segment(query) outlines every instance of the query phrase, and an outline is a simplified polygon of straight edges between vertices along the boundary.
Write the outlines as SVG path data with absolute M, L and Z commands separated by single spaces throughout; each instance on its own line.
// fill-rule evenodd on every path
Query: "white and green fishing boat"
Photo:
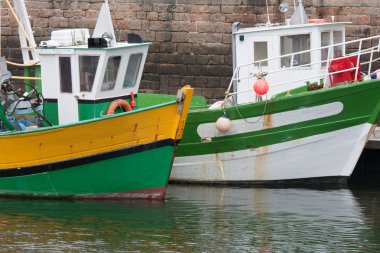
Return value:
M 238 29 L 238 24 L 233 24 L 233 54 L 234 72 L 224 100 L 211 106 L 196 107 L 190 111 L 186 125 L 183 139 L 179 146 L 170 178 L 172 182 L 193 183 L 238 184 L 285 183 L 289 182 L 307 183 L 320 182 L 345 183 L 350 176 L 367 141 L 369 134 L 373 132 L 379 115 L 380 105 L 380 81 L 374 67 L 379 59 L 380 37 L 378 36 L 345 42 L 345 23 L 320 19 L 307 20 L 301 1 L 291 19 L 282 24 L 266 24 L 252 28 Z

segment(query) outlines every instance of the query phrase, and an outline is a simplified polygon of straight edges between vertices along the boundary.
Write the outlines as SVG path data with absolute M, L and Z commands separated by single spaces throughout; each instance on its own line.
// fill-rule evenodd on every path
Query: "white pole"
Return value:
M 267 21 L 268 19 L 267 23 L 268 25 L 272 24 L 270 22 L 269 11 L 268 0 L 266 0 L 267 15 Z

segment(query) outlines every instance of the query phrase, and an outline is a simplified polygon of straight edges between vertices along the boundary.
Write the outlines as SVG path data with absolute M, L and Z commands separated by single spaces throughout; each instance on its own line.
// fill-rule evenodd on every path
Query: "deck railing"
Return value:
M 241 80 L 256 78 L 261 75 L 271 75 L 287 71 L 299 70 L 306 67 L 312 68 L 315 64 L 320 69 L 319 74 L 307 76 L 294 80 L 287 80 L 283 82 L 271 83 L 270 87 L 285 85 L 319 79 L 323 79 L 326 87 L 330 87 L 329 76 L 332 75 L 345 72 L 352 70 L 355 70 L 355 83 L 361 67 L 368 65 L 367 74 L 368 76 L 372 72 L 373 62 L 380 60 L 380 54 L 375 57 L 376 53 L 380 53 L 380 35 L 372 37 L 354 40 L 311 49 L 283 55 L 276 57 L 260 60 L 237 66 L 234 71 L 226 93 L 226 98 L 239 93 L 252 92 L 252 89 L 234 92 L 230 92 L 234 83 L 238 84 Z M 352 56 L 356 56 L 357 63 L 351 68 L 346 69 L 333 72 L 329 72 L 329 68 L 332 61 L 335 60 L 344 59 Z M 290 67 L 282 67 L 277 63 L 280 67 L 277 69 L 266 72 L 262 71 L 263 67 L 274 61 L 280 61 L 285 58 L 290 58 Z M 310 54 L 311 58 L 310 63 L 294 65 L 294 60 L 297 55 L 301 55 L 304 54 Z M 334 57 L 333 49 L 337 47 L 345 47 L 345 50 L 352 48 L 356 48 L 356 51 L 340 56 Z M 322 57 L 317 57 L 321 60 L 313 59 L 313 52 L 317 52 L 321 54 L 322 50 L 327 50 L 327 57 L 323 61 Z M 368 44 L 372 44 L 376 42 L 374 46 L 363 48 L 363 45 Z M 361 61 L 367 54 L 368 55 L 369 60 Z M 248 74 L 243 76 L 240 75 L 241 72 L 248 72 Z M 353 46 L 358 43 L 357 47 Z

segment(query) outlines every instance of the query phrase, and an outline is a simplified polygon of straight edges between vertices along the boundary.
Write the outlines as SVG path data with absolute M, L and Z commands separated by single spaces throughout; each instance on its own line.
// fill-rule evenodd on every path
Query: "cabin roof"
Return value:
M 102 47 L 96 48 L 98 47 L 92 47 L 90 48 L 86 45 L 70 46 L 50 47 L 38 47 L 38 50 L 41 52 L 45 51 L 46 52 L 45 50 L 69 50 L 67 49 L 74 50 L 111 50 L 127 48 L 140 47 L 144 45 L 149 45 L 152 43 L 148 42 L 143 42 L 145 43 L 116 43 L 114 46 L 110 47 Z
M 246 28 L 242 28 L 235 32 L 232 33 L 234 34 L 239 34 L 252 33 L 266 31 L 282 30 L 291 29 L 303 28 L 308 27 L 327 26 L 332 26 L 349 24 L 352 22 L 326 22 L 324 23 L 314 23 L 295 25 L 283 25 L 267 26 L 264 24 L 263 26 Z

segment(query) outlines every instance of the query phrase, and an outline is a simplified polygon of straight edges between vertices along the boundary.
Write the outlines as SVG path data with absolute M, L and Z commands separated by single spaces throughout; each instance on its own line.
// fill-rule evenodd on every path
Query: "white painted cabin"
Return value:
M 262 72 L 271 72 L 271 74 L 265 77 L 269 84 L 280 83 L 285 81 L 290 84 L 270 87 L 267 98 L 269 99 L 274 95 L 280 92 L 283 92 L 295 87 L 294 81 L 303 76 L 317 76 L 325 74 L 327 58 L 331 59 L 337 56 L 341 56 L 345 54 L 345 46 L 336 46 L 331 52 L 326 48 L 320 48 L 335 44 L 345 42 L 345 28 L 346 22 L 324 22 L 322 23 L 313 23 L 294 25 L 264 25 L 260 27 L 237 29 L 233 32 L 233 57 L 234 69 L 238 66 L 266 59 L 269 60 L 241 68 L 237 74 L 240 77 L 252 76 L 252 78 L 243 78 L 234 85 L 234 92 L 237 92 L 237 98 L 238 104 L 255 101 L 255 95 L 252 91 L 253 85 L 256 79 L 252 75 Z M 317 49 L 310 52 L 293 54 L 311 49 Z M 276 71 L 287 68 L 293 68 L 288 71 Z M 309 81 L 319 81 L 319 77 L 318 79 Z M 299 87 L 305 83 L 299 83 Z M 235 23 L 235 28 L 239 25 Z M 282 55 L 288 55 L 281 58 Z
M 95 29 L 89 41 L 89 29 L 65 29 L 52 32 L 51 40 L 42 42 L 37 50 L 40 56 L 42 83 L 42 92 L 44 96 L 44 107 L 47 117 L 53 119 L 55 124 L 66 124 L 103 116 L 106 112 L 108 104 L 116 99 L 131 99 L 131 93 L 137 95 L 145 61 L 150 43 L 138 43 L 116 42 L 113 26 L 108 4 L 107 2 L 102 5 Z
M 47 102 L 56 100 L 58 109 L 59 124 L 72 123 L 80 120 L 80 104 L 93 104 L 95 109 L 95 105 L 102 101 L 111 101 L 117 98 L 130 96 L 131 92 L 137 94 L 149 45 L 149 43 L 140 43 L 136 44 L 122 43 L 118 43 L 114 46 L 105 48 L 90 48 L 86 45 L 50 48 L 38 48 L 41 60 L 42 92 Z M 93 117 L 99 116 L 98 111 Z

